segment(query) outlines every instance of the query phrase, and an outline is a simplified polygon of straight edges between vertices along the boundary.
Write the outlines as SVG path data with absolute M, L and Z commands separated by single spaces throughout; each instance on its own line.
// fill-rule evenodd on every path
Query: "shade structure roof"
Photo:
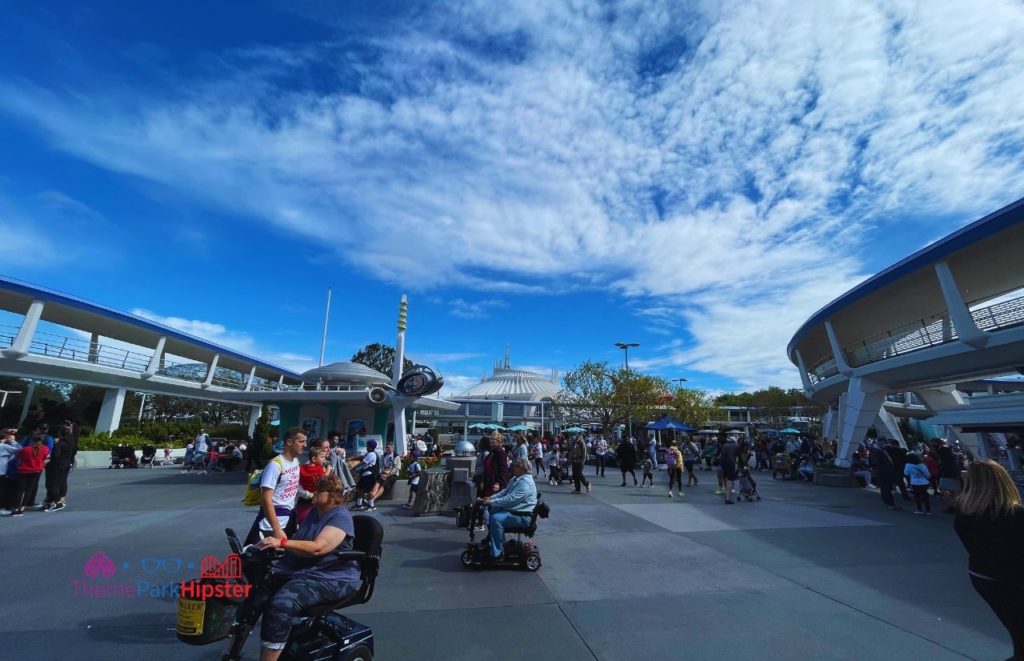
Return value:
M 347 361 L 341 361 L 314 368 L 303 373 L 301 377 L 304 382 L 310 384 L 321 383 L 325 385 L 361 385 L 388 384 L 393 380 L 386 375 L 363 364 Z
M 694 431 L 695 428 L 677 419 L 669 417 L 664 417 L 647 424 L 646 428 L 650 430 L 663 430 Z

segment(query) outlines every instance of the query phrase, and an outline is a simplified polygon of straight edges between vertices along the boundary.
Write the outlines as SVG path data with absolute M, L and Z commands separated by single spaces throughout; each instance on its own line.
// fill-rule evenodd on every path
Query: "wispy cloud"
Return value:
M 796 379 L 782 347 L 808 315 L 863 276 L 873 241 L 909 216 L 937 218 L 929 234 L 1003 205 L 1024 188 L 1024 121 L 1014 100 L 1024 96 L 1024 9 L 1009 0 L 929 5 L 927 12 L 901 3 L 710 3 L 687 9 L 676 3 L 523 2 L 499 9 L 485 1 L 433 6 L 393 36 L 222 55 L 211 79 L 125 98 L 107 89 L 54 90 L 11 79 L 0 81 L 0 110 L 39 130 L 54 146 L 112 170 L 155 181 L 188 196 L 320 242 L 332 242 L 353 266 L 387 281 L 467 287 L 483 291 L 544 292 L 606 287 L 664 315 L 651 315 L 652 332 L 674 332 L 668 320 L 681 319 L 693 342 L 658 359 L 728 376 L 747 384 Z M 303 85 L 304 73 L 323 66 L 342 68 L 351 82 L 331 89 Z M 479 320 L 502 306 L 495 300 L 455 300 L 451 315 Z
M 417 352 L 409 354 L 409 358 L 422 364 L 433 365 L 439 365 L 463 362 L 482 357 L 486 354 L 481 353 L 463 352 L 439 353 L 422 353 Z
M 60 191 L 49 190 L 38 194 L 37 198 L 52 211 L 72 220 L 95 223 L 96 222 L 106 222 L 105 216 L 87 204 Z
M 506 302 L 496 299 L 486 299 L 475 301 L 468 301 L 461 298 L 456 298 L 448 303 L 450 315 L 464 319 L 470 320 L 483 319 L 489 317 L 494 311 L 507 306 Z
M 311 356 L 289 352 L 281 352 L 261 347 L 249 333 L 230 329 L 220 323 L 183 317 L 162 315 L 144 308 L 134 308 L 131 313 L 188 334 L 266 361 L 273 364 L 300 372 L 316 367 L 315 359 Z

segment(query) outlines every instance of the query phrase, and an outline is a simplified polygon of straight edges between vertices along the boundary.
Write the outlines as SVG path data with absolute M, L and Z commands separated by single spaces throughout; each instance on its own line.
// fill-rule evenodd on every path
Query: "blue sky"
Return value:
M 1024 10 L 1019 2 L 908 3 L 598 2 L 331 3 L 309 2 L 10 2 L 0 18 L 0 236 L 3 274 L 150 317 L 298 370 L 312 365 L 318 353 L 325 289 L 335 287 L 328 360 L 345 359 L 369 341 L 393 342 L 396 303 L 403 290 L 410 294 L 410 353 L 440 369 L 457 390 L 480 377 L 510 344 L 515 365 L 564 372 L 586 359 L 621 361 L 615 341 L 638 341 L 631 364 L 714 391 L 800 383 L 783 350 L 795 330 L 814 311 L 859 281 L 957 227 L 1022 196 L 1024 189 Z

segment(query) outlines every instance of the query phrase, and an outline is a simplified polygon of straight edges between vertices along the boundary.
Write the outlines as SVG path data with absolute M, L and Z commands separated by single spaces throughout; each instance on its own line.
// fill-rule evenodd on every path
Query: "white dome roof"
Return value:
M 507 368 L 495 368 L 492 376 L 485 379 L 455 397 L 497 400 L 523 400 L 538 401 L 545 398 L 552 398 L 556 397 L 560 389 L 558 384 L 547 378 L 535 373 L 522 370 Z

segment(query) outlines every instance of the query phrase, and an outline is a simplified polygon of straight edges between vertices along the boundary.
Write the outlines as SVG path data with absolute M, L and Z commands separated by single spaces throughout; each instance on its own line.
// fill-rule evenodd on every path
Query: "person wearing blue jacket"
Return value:
M 500 560 L 503 554 L 504 540 L 504 530 L 505 526 L 524 527 L 529 525 L 532 513 L 537 504 L 537 491 L 531 472 L 529 459 L 517 459 L 512 466 L 513 477 L 503 489 L 492 495 L 478 500 L 482 504 L 490 506 L 489 533 L 489 542 L 492 559 Z

